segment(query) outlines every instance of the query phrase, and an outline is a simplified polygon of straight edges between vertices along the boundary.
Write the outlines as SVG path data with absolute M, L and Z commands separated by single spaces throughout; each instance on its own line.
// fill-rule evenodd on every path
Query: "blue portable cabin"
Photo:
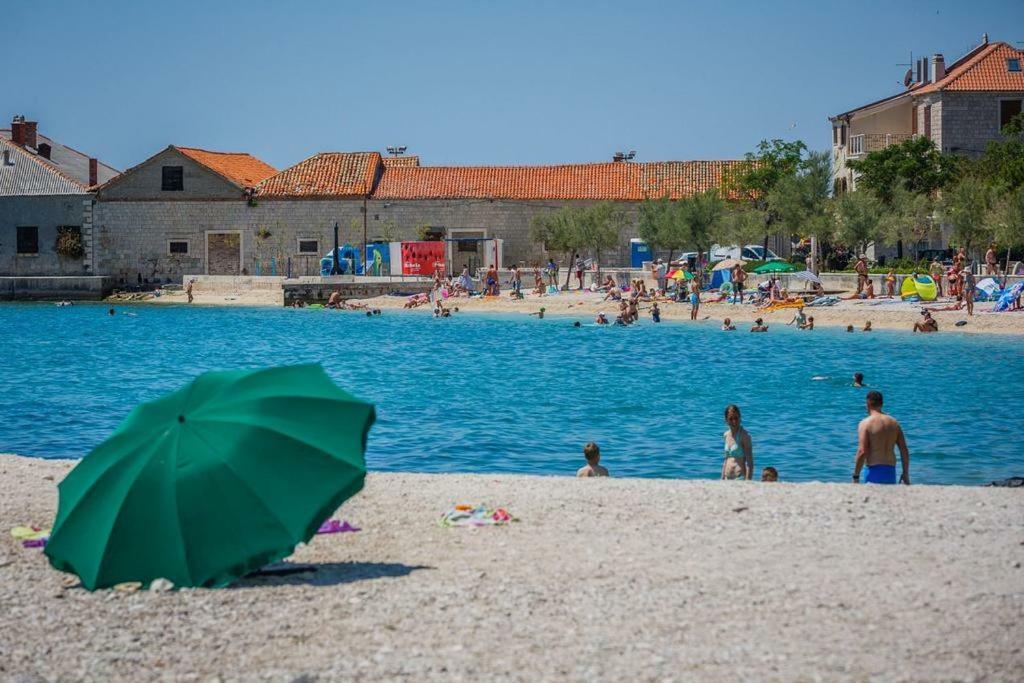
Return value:
M 649 245 L 643 240 L 639 238 L 630 238 L 631 268 L 636 269 L 643 268 L 643 261 L 652 261 L 652 253 Z

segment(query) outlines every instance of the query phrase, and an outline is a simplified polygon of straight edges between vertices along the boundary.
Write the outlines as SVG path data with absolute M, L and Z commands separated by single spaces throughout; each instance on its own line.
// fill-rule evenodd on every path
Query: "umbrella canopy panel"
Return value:
M 362 488 L 365 472 L 364 453 L 368 432 L 375 418 L 374 408 L 339 389 L 318 364 L 268 369 L 205 373 L 181 390 L 133 410 L 112 436 L 82 460 L 60 485 L 60 505 L 46 553 L 54 567 L 77 574 L 88 589 L 165 577 L 178 586 L 219 586 L 291 553 L 297 544 L 309 540 L 325 517 Z
M 754 269 L 754 272 L 759 274 L 770 273 L 776 273 L 791 272 L 795 271 L 795 267 L 791 264 L 783 261 L 770 261 Z

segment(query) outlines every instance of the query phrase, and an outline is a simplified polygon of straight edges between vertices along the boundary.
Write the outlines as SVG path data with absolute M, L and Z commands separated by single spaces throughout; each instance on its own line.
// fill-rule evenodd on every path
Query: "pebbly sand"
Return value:
M 75 463 L 0 456 L 0 522 L 0 680 L 530 680 L 1020 680 L 1024 659 L 1024 499 L 1020 490 L 955 487 L 879 488 L 849 485 L 465 475 L 370 474 L 365 491 L 341 508 L 339 516 L 362 528 L 361 532 L 318 536 L 291 559 L 317 565 L 317 573 L 270 579 L 248 579 L 229 589 L 156 593 L 83 590 L 49 567 L 40 550 L 19 547 L 5 531 L 18 523 L 50 524 L 56 508 L 56 484 Z M 436 516 L 456 501 L 507 506 L 521 521 L 504 528 L 446 529 L 436 526 Z

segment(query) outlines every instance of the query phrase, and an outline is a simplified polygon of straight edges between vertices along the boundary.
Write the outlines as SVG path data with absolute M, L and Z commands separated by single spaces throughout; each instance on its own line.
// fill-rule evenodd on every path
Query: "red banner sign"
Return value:
M 440 241 L 425 241 L 421 242 L 401 242 L 402 268 L 402 273 L 406 275 L 433 276 L 436 267 L 444 274 L 445 268 L 445 243 Z

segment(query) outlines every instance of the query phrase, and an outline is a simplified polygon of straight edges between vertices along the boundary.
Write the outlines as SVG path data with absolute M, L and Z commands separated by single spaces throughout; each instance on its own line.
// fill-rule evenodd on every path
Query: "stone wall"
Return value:
M 942 151 L 959 153 L 977 157 L 984 152 L 988 141 L 1000 139 L 1000 101 L 1006 99 L 1024 99 L 1024 92 L 1010 93 L 945 92 L 941 93 L 941 105 L 942 119 L 941 123 L 942 137 L 936 139 Z
M 22 276 L 6 277 L 0 276 L 0 300 L 100 300 L 110 292 L 113 286 L 112 278 L 95 276 Z
M 143 199 L 172 201 L 202 199 L 240 199 L 243 194 L 241 189 L 203 166 L 173 149 L 166 149 L 125 174 L 109 186 L 100 190 L 99 197 L 106 201 L 137 200 Z M 183 191 L 162 191 L 162 170 L 163 166 L 181 166 L 183 170 Z
M 91 206 L 91 195 L 37 196 L 10 196 L 0 197 L 0 275 L 74 275 L 89 274 L 88 239 L 83 228 L 83 238 L 87 253 L 84 259 L 72 259 L 60 256 L 54 251 L 58 226 L 74 226 L 83 227 L 85 213 Z M 17 226 L 33 226 L 38 228 L 38 255 L 17 255 Z

